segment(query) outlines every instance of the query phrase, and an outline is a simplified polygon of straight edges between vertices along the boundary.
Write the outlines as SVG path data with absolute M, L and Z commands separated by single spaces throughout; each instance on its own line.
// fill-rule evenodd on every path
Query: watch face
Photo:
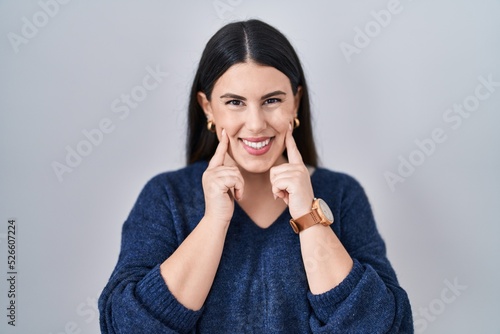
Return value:
M 325 216 L 325 217 L 329 222 L 333 222 L 334 219 L 333 214 L 326 202 L 321 199 L 319 199 L 318 202 L 321 210 Z

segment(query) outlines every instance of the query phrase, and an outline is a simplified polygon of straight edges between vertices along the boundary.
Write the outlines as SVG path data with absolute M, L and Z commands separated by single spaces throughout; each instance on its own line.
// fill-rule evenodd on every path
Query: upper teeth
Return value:
M 253 142 L 243 139 L 244 144 L 251 147 L 255 149 L 260 149 L 268 145 L 270 141 L 270 139 L 265 140 L 261 142 Z

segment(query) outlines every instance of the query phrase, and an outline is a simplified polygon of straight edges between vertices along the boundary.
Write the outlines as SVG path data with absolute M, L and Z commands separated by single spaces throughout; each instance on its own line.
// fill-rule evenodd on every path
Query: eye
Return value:
M 278 98 L 270 98 L 266 100 L 265 100 L 264 104 L 273 104 L 281 102 L 282 100 Z
M 243 104 L 244 103 L 240 100 L 230 100 L 224 103 L 227 105 L 234 106 L 242 106 Z

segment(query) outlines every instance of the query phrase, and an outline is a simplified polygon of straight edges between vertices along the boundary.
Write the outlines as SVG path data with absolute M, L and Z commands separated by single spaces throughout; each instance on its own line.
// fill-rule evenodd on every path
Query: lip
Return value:
M 259 137 L 255 138 L 238 138 L 241 143 L 243 147 L 249 154 L 259 156 L 257 155 L 262 155 L 268 152 L 270 149 L 273 143 L 275 137 Z M 251 143 L 263 143 L 267 141 L 269 142 L 264 146 L 260 148 L 252 147 L 246 144 L 245 141 Z

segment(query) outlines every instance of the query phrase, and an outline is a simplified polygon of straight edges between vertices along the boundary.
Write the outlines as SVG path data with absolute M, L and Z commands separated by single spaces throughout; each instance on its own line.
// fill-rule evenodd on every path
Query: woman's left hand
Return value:
M 288 162 L 271 168 L 270 173 L 270 179 L 272 186 L 272 191 L 275 196 L 281 198 L 288 205 L 291 216 L 295 219 L 310 212 L 314 196 L 309 171 L 303 162 L 302 158 L 294 140 L 292 133 L 292 128 L 290 124 L 290 127 L 286 134 L 285 142 L 288 158 Z

